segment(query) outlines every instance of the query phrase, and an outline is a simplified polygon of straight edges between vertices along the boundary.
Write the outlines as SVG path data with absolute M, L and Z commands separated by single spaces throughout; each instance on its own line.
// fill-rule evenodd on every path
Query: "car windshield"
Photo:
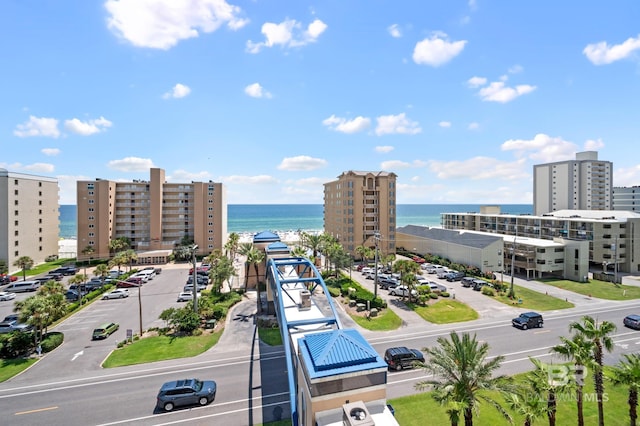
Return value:
M 203 382 L 199 380 L 195 379 L 194 382 L 194 389 L 198 392 L 202 389 L 203 385 Z

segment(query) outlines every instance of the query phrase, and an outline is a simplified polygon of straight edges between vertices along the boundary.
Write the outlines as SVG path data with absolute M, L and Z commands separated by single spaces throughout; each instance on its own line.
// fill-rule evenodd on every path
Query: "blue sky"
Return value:
M 449 0 L 445 1 L 327 0 L 317 1 L 245 0 L 6 0 L 0 15 L 1 39 L 0 166 L 11 171 L 56 177 L 60 184 L 60 204 L 75 204 L 75 182 L 79 179 L 148 179 L 150 166 L 164 168 L 169 182 L 212 181 L 225 183 L 228 204 L 323 203 L 323 185 L 347 170 L 384 170 L 398 174 L 397 203 L 439 204 L 450 203 L 532 203 L 532 165 L 575 158 L 576 151 L 596 150 L 601 160 L 612 161 L 614 186 L 640 185 L 640 158 L 637 144 L 640 126 L 640 2 L 633 0 L 609 2 Z

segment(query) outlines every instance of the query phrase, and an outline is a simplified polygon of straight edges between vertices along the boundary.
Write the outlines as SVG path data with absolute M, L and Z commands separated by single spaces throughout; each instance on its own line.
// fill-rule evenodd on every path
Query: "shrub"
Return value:
M 426 294 L 420 294 L 418 297 L 418 301 L 421 305 L 425 305 L 427 302 L 429 298 L 430 297 Z
M 429 296 L 432 299 L 438 299 L 438 295 L 434 293 L 429 293 L 428 297 Z
M 416 290 L 417 290 L 419 294 L 427 294 L 431 293 L 431 290 L 429 286 L 427 285 L 419 285 L 421 286 L 417 286 Z
M 329 294 L 333 297 L 336 297 L 340 296 L 341 292 L 339 288 L 332 287 L 328 287 Z
M 450 297 L 450 294 L 449 293 L 445 291 L 446 292 L 441 292 L 440 295 L 442 297 Z
M 1 336 L 0 337 L 0 357 L 9 359 L 10 358 L 15 358 L 19 356 L 29 354 L 34 345 L 33 335 L 32 333 L 18 332 L 12 332 Z
M 62 344 L 64 339 L 64 334 L 60 332 L 50 332 L 45 335 L 40 345 L 43 353 L 46 353 L 51 351 Z
M 488 286 L 483 286 L 481 292 L 483 294 L 489 296 L 495 296 L 495 290 L 492 288 Z

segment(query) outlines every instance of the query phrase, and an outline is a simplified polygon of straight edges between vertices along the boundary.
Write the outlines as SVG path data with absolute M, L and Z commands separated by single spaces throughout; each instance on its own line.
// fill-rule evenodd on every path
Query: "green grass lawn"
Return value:
M 57 268 L 60 266 L 76 262 L 75 259 L 62 258 L 55 261 L 45 263 L 38 265 L 31 269 L 26 270 L 26 277 L 38 275 L 52 270 Z M 19 280 L 23 278 L 23 273 L 24 272 L 20 271 L 11 275 L 17 276 Z
M 407 305 L 424 319 L 432 323 L 439 324 L 443 324 L 468 321 L 478 319 L 479 315 L 477 312 L 467 305 L 458 301 L 450 299 L 441 299 L 436 302 L 424 307 L 413 303 L 407 303 Z
M 261 341 L 266 344 L 272 346 L 278 346 L 283 344 L 282 339 L 281 333 L 279 328 L 267 328 L 261 327 L 257 329 Z
M 509 299 L 507 295 L 499 295 L 492 297 L 496 300 L 508 305 L 516 304 L 519 307 L 539 311 L 563 309 L 571 308 L 575 306 L 573 303 L 523 287 L 514 284 L 514 289 L 516 296 L 516 301 Z M 521 304 L 516 303 L 519 299 L 523 300 Z
M 350 315 L 353 320 L 359 325 L 367 330 L 376 331 L 385 331 L 398 329 L 403 322 L 393 310 L 387 308 L 382 310 L 377 316 L 368 318 L 356 315 Z
M 428 416 L 429 424 L 436 425 L 446 425 L 450 424 L 444 408 L 434 401 L 429 392 L 421 392 L 410 396 L 392 399 L 388 401 L 394 408 L 396 419 L 401 426 L 421 426 L 425 424 L 425 416 Z M 605 380 L 605 392 L 606 396 L 604 404 L 605 422 L 607 426 L 629 425 L 627 396 L 628 392 L 626 387 L 615 387 Z M 559 394 L 556 425 L 571 425 L 577 423 L 577 410 L 573 392 Z M 474 417 L 474 425 L 481 426 L 507 425 L 511 424 L 500 415 L 496 409 L 486 403 L 481 405 L 478 412 Z M 597 425 L 598 421 L 597 403 L 593 389 L 593 380 L 587 379 L 587 385 L 584 390 L 585 394 L 584 409 L 585 425 Z M 513 425 L 524 425 L 523 417 L 514 414 L 505 404 L 504 406 L 514 419 Z M 546 417 L 535 421 L 534 425 L 545 425 L 549 422 Z M 498 400 L 503 401 L 499 395 L 492 393 L 492 397 Z M 513 377 L 517 380 L 522 380 L 524 373 Z M 463 418 L 459 424 L 464 424 Z
M 26 359 L 0 359 L 0 382 L 3 382 L 25 370 L 32 365 L 37 361 L 35 358 L 30 358 Z
M 216 344 L 222 334 L 222 330 L 217 332 L 209 334 L 203 334 L 199 336 L 184 336 L 180 337 L 164 336 L 163 335 L 143 338 L 112 352 L 102 365 L 106 368 L 145 363 L 171 359 L 191 357 L 202 353 L 209 349 Z
M 613 300 L 631 300 L 640 298 L 640 287 L 616 284 L 592 279 L 587 283 L 582 283 L 566 280 L 550 280 L 539 280 L 550 285 L 584 295 L 602 299 Z

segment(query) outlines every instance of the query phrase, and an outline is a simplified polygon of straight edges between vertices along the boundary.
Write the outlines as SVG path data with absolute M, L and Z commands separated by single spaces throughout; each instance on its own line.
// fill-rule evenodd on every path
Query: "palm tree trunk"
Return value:
M 603 375 L 603 355 L 602 344 L 599 340 L 596 344 L 595 359 L 599 367 L 597 368 L 595 373 L 594 378 L 595 389 L 597 397 L 598 413 L 598 422 L 599 426 L 604 426 L 604 417 L 603 396 L 604 392 Z
M 632 426 L 636 426 L 637 418 L 637 414 L 638 396 L 638 392 L 636 388 L 630 386 L 628 400 L 629 405 L 629 409 L 630 425 Z
M 548 394 L 548 414 L 549 426 L 555 426 L 556 424 L 556 417 L 557 405 L 555 391 L 551 390 Z
M 576 390 L 577 416 L 578 414 L 578 426 L 584 426 L 583 400 L 583 388 L 579 385 Z
M 262 314 L 262 305 L 260 289 L 260 283 L 258 266 L 257 262 L 254 266 L 256 275 L 256 281 L 257 301 L 257 310 L 258 314 Z
M 473 426 L 473 411 L 472 407 L 468 407 L 464 409 L 464 414 L 465 426 Z
M 247 290 L 248 286 L 248 278 L 250 267 L 250 265 L 247 261 L 245 264 L 245 291 Z

